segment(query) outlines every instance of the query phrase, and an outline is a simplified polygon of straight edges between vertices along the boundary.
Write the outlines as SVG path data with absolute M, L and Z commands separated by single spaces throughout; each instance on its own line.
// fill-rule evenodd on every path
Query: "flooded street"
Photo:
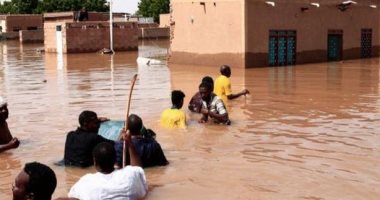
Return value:
M 49 165 L 56 172 L 58 184 L 54 197 L 66 196 L 71 186 L 84 174 L 96 171 L 93 167 L 86 169 L 53 166 L 53 162 L 62 159 L 66 134 L 78 126 L 78 116 L 82 110 L 94 110 L 98 115 L 114 119 L 124 119 L 131 78 L 136 72 L 139 76 L 133 93 L 131 112 L 141 116 L 145 126 L 154 130 L 171 165 L 164 167 L 149 168 L 145 170 L 150 191 L 146 199 L 203 199 L 212 200 L 227 199 L 292 200 L 296 199 L 313 200 L 378 200 L 380 196 L 380 66 L 378 58 L 330 63 L 303 65 L 298 66 L 249 69 L 245 70 L 232 68 L 232 90 L 237 92 L 244 88 L 250 89 L 251 95 L 228 102 L 232 126 L 198 124 L 199 115 L 188 113 L 187 103 L 196 91 L 203 76 L 210 75 L 215 79 L 219 74 L 219 67 L 169 65 L 165 63 L 158 65 L 139 65 L 135 62 L 138 56 L 159 56 L 167 51 L 168 42 L 154 40 L 140 45 L 140 52 L 120 52 L 112 56 L 93 53 L 57 56 L 56 54 L 39 53 L 35 50 L 43 48 L 42 44 L 21 45 L 17 42 L 0 42 L 0 94 L 8 100 L 9 115 L 8 124 L 13 135 L 21 140 L 20 148 L 0 154 L 0 199 L 12 199 L 11 184 L 26 162 L 38 161 Z M 159 118 L 162 111 L 171 106 L 170 93 L 172 89 L 182 89 L 186 94 L 184 107 L 188 116 L 188 128 L 184 130 L 168 130 L 159 126 Z

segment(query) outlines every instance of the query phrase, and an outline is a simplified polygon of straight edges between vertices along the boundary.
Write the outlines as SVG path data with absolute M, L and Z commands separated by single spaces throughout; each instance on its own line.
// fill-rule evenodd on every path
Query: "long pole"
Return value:
M 109 0 L 110 18 L 110 49 L 112 52 L 113 53 L 114 53 L 113 44 L 113 18 L 112 3 L 113 5 L 112 0 Z
M 132 93 L 135 83 L 137 79 L 137 74 L 135 74 L 132 79 L 130 91 L 128 99 L 128 102 L 126 110 L 126 115 L 124 123 L 124 130 L 127 131 L 128 129 L 128 120 L 130 109 Z M 123 155 L 122 164 L 123 168 L 125 167 L 126 163 L 126 142 L 124 139 L 123 144 Z

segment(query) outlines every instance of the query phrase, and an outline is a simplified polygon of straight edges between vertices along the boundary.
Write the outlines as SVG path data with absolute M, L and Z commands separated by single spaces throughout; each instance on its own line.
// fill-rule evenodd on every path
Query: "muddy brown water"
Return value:
M 200 80 L 205 75 L 218 76 L 218 67 L 173 65 L 164 63 L 159 65 L 139 65 L 135 62 L 138 56 L 150 56 L 167 52 L 167 41 L 152 41 L 141 44 L 141 52 L 123 52 L 113 56 L 96 54 L 56 55 L 35 52 L 43 45 L 21 45 L 17 42 L 0 42 L 0 93 L 8 99 L 10 114 L 8 121 L 12 134 L 21 140 L 20 147 L 0 155 L 0 189 L 1 199 L 12 199 L 11 184 L 26 162 L 37 161 L 47 164 L 57 173 L 58 186 L 53 197 L 65 196 L 72 185 L 85 173 L 94 172 L 93 168 L 83 169 L 53 166 L 53 162 L 62 158 L 66 132 L 76 128 L 78 115 L 84 109 L 94 110 L 101 116 L 123 120 L 131 77 L 137 72 L 139 76 L 133 95 L 131 112 L 141 115 L 146 126 L 154 129 L 170 163 L 167 167 L 150 168 L 145 170 L 150 191 L 146 199 L 274 199 L 337 200 L 380 199 L 380 107 L 379 58 L 372 59 L 272 68 L 263 68 L 243 70 L 232 68 L 232 88 L 235 92 L 247 87 L 252 94 L 229 102 L 229 109 L 232 125 L 228 127 L 210 124 L 202 125 L 196 123 L 200 116 L 188 113 L 188 128 L 184 130 L 167 130 L 159 126 L 159 114 L 170 105 L 170 90 L 181 89 L 186 93 L 186 103 L 196 91 Z

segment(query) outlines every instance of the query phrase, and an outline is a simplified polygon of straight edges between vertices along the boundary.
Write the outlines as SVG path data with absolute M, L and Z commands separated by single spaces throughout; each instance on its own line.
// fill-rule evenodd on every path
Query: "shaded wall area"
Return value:
M 338 2 L 321 3 L 319 8 L 311 5 L 306 1 L 301 1 L 290 3 L 292 1 L 284 1 L 273 6 L 260 2 L 247 0 L 247 30 L 246 43 L 247 47 L 246 60 L 246 67 L 268 66 L 269 39 L 269 30 L 292 30 L 296 31 L 296 60 L 295 64 L 318 62 L 326 62 L 328 59 L 327 51 L 329 30 L 337 30 L 342 31 L 343 46 L 342 59 L 354 59 L 361 58 L 361 29 L 372 29 L 372 56 L 379 56 L 379 11 L 362 2 L 350 5 L 345 11 L 341 11 L 337 7 Z
M 170 62 L 185 64 L 193 64 L 218 66 L 222 64 L 227 64 L 240 67 L 244 66 L 244 19 L 244 0 L 201 1 L 175 0 L 171 2 L 172 4 L 172 19 L 171 30 L 172 34 L 171 55 Z

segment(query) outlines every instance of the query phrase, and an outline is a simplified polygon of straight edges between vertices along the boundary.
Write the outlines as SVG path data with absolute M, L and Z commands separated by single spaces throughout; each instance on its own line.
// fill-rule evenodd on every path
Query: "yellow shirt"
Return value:
M 228 100 L 227 96 L 231 94 L 232 94 L 231 87 L 231 83 L 229 78 L 223 75 L 220 75 L 215 81 L 214 89 L 214 93 L 222 99 L 224 104 L 227 105 L 227 100 Z
M 175 109 L 167 108 L 169 109 L 164 110 L 162 114 L 161 113 L 160 124 L 163 126 L 167 128 L 185 128 L 186 126 L 186 116 L 183 110 Z

